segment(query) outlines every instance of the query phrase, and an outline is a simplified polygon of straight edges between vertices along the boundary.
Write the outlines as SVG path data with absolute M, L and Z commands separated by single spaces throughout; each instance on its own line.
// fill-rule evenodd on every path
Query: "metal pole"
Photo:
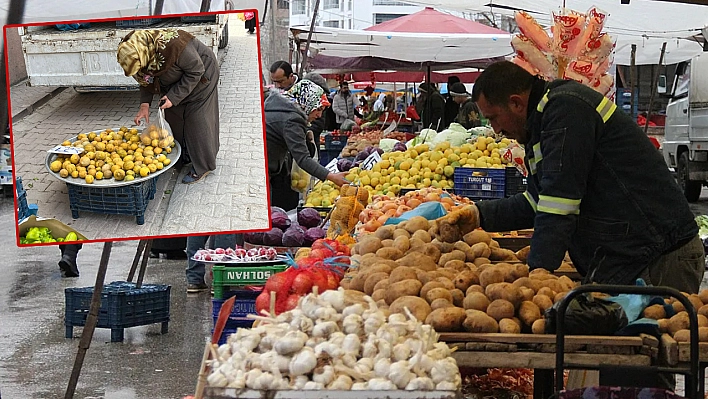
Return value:
M 632 118 L 636 120 L 636 115 L 634 115 L 635 92 L 634 88 L 636 83 L 636 70 L 635 72 L 636 64 L 636 44 L 632 44 L 631 47 L 630 75 L 630 114 Z
M 312 18 L 306 44 L 305 49 L 299 71 L 299 76 L 303 76 L 305 66 L 307 62 L 308 58 L 308 53 L 310 45 L 311 39 L 315 25 L 319 7 L 320 3 L 320 0 L 316 0 Z
M 211 4 L 211 0 L 202 0 L 200 10 L 200 12 L 207 12 L 210 10 Z
M 103 289 L 107 267 L 111 252 L 112 242 L 108 241 L 104 245 L 95 283 L 90 308 L 82 334 L 77 354 L 64 398 L 71 399 L 74 397 L 75 391 L 81 371 L 86 353 L 89 348 L 98 319 L 98 315 L 101 304 L 101 297 Z
M 132 265 L 129 272 L 127 280 L 128 282 L 132 282 L 134 276 L 137 269 L 138 264 L 147 242 L 147 240 L 140 240 L 138 246 Z
M 432 125 L 434 122 L 432 119 L 432 100 L 431 100 L 433 88 L 431 80 L 431 68 L 428 63 L 427 68 L 426 82 L 428 83 L 428 92 L 426 95 L 426 112 L 431 125 L 422 127 L 425 129 L 434 127 Z M 421 120 L 423 119 L 421 114 Z
M 161 15 L 162 13 L 164 2 L 164 0 L 156 0 L 155 5 L 155 9 L 153 15 Z
M 663 42 L 661 51 L 660 56 L 658 68 L 653 80 L 653 84 L 650 96 L 649 106 L 648 109 L 644 129 L 644 133 L 646 134 L 648 130 L 650 118 L 652 110 L 655 94 L 657 90 L 659 75 L 662 66 L 666 48 L 667 43 Z

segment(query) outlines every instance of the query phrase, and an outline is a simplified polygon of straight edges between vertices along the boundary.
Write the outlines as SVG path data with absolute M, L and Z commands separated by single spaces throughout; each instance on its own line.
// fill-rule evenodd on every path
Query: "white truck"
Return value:
M 159 21 L 148 26 L 130 21 L 119 21 L 91 23 L 89 27 L 76 30 L 62 31 L 52 25 L 19 27 L 23 54 L 30 86 L 73 86 L 79 91 L 91 91 L 129 89 L 137 89 L 137 84 L 133 78 L 125 77 L 122 69 L 116 60 L 116 50 L 121 39 L 133 29 L 155 29 L 173 27 L 184 30 L 192 34 L 203 43 L 212 48 L 215 54 L 228 44 L 228 13 L 221 13 L 216 15 L 206 16 L 160 17 Z
M 663 154 L 667 165 L 675 170 L 678 183 L 689 202 L 696 202 L 700 195 L 702 187 L 708 184 L 708 53 L 703 53 L 678 65 L 670 97 L 671 98 L 666 110 L 665 139 L 663 146 Z

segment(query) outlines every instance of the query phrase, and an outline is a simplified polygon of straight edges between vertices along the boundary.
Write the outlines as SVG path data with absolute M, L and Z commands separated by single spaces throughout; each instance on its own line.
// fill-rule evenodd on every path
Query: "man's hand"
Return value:
M 480 227 L 480 218 L 478 208 L 474 205 L 469 205 L 465 207 L 452 212 L 436 220 L 435 234 L 437 239 L 443 242 L 454 243 L 462 239 L 464 235 Z
M 139 110 L 134 120 L 135 124 L 135 125 L 139 125 L 141 119 L 144 119 L 146 125 L 149 124 L 149 108 L 150 104 L 148 103 L 142 103 L 140 106 Z

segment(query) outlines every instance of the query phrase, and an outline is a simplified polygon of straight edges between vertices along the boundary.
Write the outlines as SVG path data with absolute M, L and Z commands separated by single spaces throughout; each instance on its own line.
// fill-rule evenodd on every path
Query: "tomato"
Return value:
M 270 292 L 266 290 L 264 290 L 256 299 L 255 306 L 257 315 L 262 315 L 262 310 L 269 311 L 270 305 Z
M 339 279 L 338 277 L 335 273 L 327 271 L 327 276 L 328 288 L 334 290 L 338 289 L 339 285 Z
M 308 275 L 311 273 L 304 272 L 300 272 L 294 279 L 289 292 L 296 294 L 301 295 L 309 294 L 312 290 L 313 284 L 313 279 Z
M 334 256 L 335 252 L 331 249 L 327 248 L 317 248 L 319 249 L 314 249 L 311 251 L 309 256 L 316 259 L 323 259 L 328 258 Z

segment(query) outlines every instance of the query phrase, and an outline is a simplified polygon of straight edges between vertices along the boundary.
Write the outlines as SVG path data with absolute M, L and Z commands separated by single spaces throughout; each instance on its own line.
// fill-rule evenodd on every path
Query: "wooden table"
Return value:
M 457 348 L 453 355 L 460 367 L 481 368 L 534 368 L 534 399 L 546 399 L 554 394 L 553 376 L 556 367 L 555 354 L 555 335 L 512 334 L 440 333 L 440 340 L 448 343 L 450 347 Z M 649 335 L 643 335 L 634 337 L 606 336 L 567 336 L 565 362 L 577 366 L 586 366 L 591 369 L 601 366 L 651 366 L 659 356 L 659 340 Z
M 668 334 L 662 334 L 660 342 L 660 351 L 659 360 L 660 364 L 668 366 L 689 367 L 690 357 L 690 342 L 677 342 Z M 705 371 L 708 366 L 708 342 L 699 342 L 699 373 L 698 377 L 699 397 L 705 397 Z

